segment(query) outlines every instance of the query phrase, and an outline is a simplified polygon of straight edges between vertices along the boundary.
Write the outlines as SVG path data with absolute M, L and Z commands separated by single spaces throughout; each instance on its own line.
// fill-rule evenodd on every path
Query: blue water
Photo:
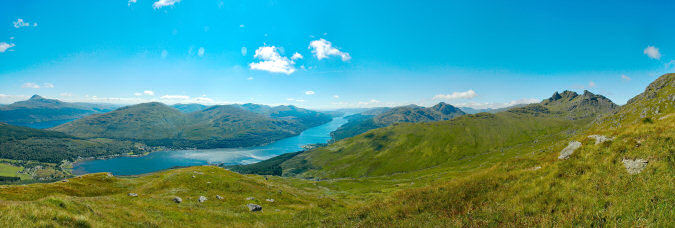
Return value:
M 135 175 L 153 172 L 179 166 L 194 166 L 212 164 L 219 164 L 223 163 L 228 165 L 253 163 L 287 153 L 300 151 L 302 145 L 327 142 L 330 138 L 330 133 L 348 121 L 343 118 L 339 117 L 333 119 L 331 122 L 312 128 L 306 130 L 297 136 L 286 138 L 267 145 L 261 146 L 242 148 L 230 148 L 195 150 L 173 150 L 154 152 L 142 157 L 121 157 L 109 159 L 93 160 L 75 163 L 73 169 L 73 174 L 79 175 L 89 173 L 106 172 L 110 172 L 116 175 Z

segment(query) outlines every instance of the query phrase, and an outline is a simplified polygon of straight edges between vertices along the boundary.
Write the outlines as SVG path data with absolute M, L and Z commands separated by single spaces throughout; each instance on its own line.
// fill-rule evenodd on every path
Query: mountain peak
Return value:
M 436 105 L 430 108 L 432 109 L 439 112 L 443 114 L 460 113 L 465 113 L 458 108 L 457 108 L 449 104 L 442 102 L 441 102 Z
M 36 100 L 45 99 L 41 96 L 36 94 L 34 95 L 29 99 L 32 100 Z

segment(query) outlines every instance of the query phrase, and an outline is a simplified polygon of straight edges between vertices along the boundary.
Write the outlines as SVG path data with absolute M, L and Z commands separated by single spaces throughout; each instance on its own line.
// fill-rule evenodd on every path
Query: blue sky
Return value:
M 549 97 L 554 91 L 587 89 L 604 95 L 621 104 L 640 92 L 658 76 L 675 70 L 675 3 L 667 1 L 614 1 L 610 4 L 597 1 L 480 1 L 462 2 L 440 1 L 280 1 L 186 0 L 48 1 L 8 0 L 0 4 L 0 103 L 10 103 L 37 94 L 62 100 L 129 104 L 151 101 L 170 103 L 196 102 L 210 104 L 253 102 L 272 105 L 289 104 L 311 108 L 365 107 L 415 104 L 428 106 L 441 101 L 462 106 L 481 108 L 535 101 Z

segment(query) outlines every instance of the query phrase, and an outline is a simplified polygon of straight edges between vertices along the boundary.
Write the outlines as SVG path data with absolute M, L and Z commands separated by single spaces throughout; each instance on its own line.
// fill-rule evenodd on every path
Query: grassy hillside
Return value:
M 237 227 L 252 226 L 256 227 L 302 226 L 321 226 L 320 221 L 330 212 L 343 211 L 343 205 L 328 197 L 323 197 L 319 189 L 301 182 L 297 185 L 291 186 L 283 180 L 267 179 L 257 176 L 243 176 L 217 167 L 192 167 L 183 169 L 171 170 L 135 178 L 119 178 L 101 174 L 94 174 L 72 179 L 65 183 L 37 184 L 26 186 L 0 186 L 0 226 L 5 227 L 48 226 L 91 227 L 111 226 L 118 227 L 183 227 L 190 226 Z M 249 212 L 247 206 L 250 202 L 262 206 L 262 212 Z M 183 200 L 179 205 L 172 200 L 177 196 Z M 197 201 L 200 195 L 208 199 L 202 203 Z M 136 197 L 128 196 L 128 193 L 137 193 Z M 247 201 L 248 196 L 255 198 Z M 217 200 L 216 195 L 223 197 Z M 270 203 L 267 199 L 275 200 Z
M 382 201 L 358 208 L 347 214 L 339 215 L 331 219 L 327 226 L 462 226 L 572 226 L 593 227 L 598 226 L 617 227 L 666 227 L 675 224 L 675 98 L 675 74 L 668 74 L 658 79 L 642 94 L 633 99 L 616 114 L 606 118 L 589 129 L 568 139 L 582 142 L 582 147 L 578 149 L 566 160 L 558 159 L 558 153 L 543 153 L 511 159 L 464 177 L 426 187 L 401 191 Z M 640 173 L 632 174 L 627 171 L 625 160 L 642 159 L 648 163 Z M 598 144 L 592 135 L 601 135 L 612 139 Z M 553 144 L 557 151 L 566 146 L 568 140 Z M 641 116 L 636 110 L 658 110 Z M 606 124 L 622 126 L 609 129 Z M 644 121 L 648 117 L 652 121 Z
M 445 166 L 462 161 L 466 163 L 477 156 L 502 154 L 511 150 L 536 143 L 543 140 L 550 140 L 568 136 L 597 118 L 615 111 L 616 105 L 604 97 L 586 92 L 583 96 L 567 90 L 565 99 L 558 98 L 556 92 L 553 97 L 542 102 L 496 114 L 482 113 L 457 117 L 448 121 L 412 124 L 398 124 L 390 127 L 373 130 L 355 137 L 339 141 L 327 147 L 305 152 L 283 163 L 284 175 L 298 175 L 302 177 L 334 178 L 341 177 L 356 177 L 386 175 L 401 172 L 407 172 L 439 166 Z
M 197 111 L 186 113 L 160 103 L 154 102 L 124 107 L 111 112 L 99 115 L 94 115 L 52 128 L 54 130 L 85 138 L 105 138 L 140 141 L 148 145 L 157 146 L 204 148 L 239 147 L 264 144 L 298 134 L 304 130 L 330 121 L 330 116 L 316 112 L 302 109 L 291 106 L 265 107 L 267 111 L 263 113 L 259 113 L 247 110 L 237 105 L 216 105 Z
M 442 102 L 434 106 L 426 108 L 414 105 L 396 107 L 392 108 L 384 108 L 374 109 L 347 117 L 350 122 L 340 127 L 330 134 L 334 140 L 339 140 L 361 134 L 369 130 L 389 126 L 396 123 L 406 123 L 429 122 L 447 120 L 466 114 L 461 110 L 451 105 Z
M 78 103 L 70 103 L 52 99 L 47 99 L 37 95 L 33 95 L 29 100 L 16 102 L 12 104 L 0 106 L 0 122 L 9 123 L 15 125 L 26 126 L 36 128 L 48 128 L 92 114 L 106 112 L 113 110 L 116 106 L 100 104 Z
M 646 91 L 618 110 L 609 107 L 593 115 L 577 114 L 561 105 L 550 109 L 545 104 L 535 104 L 496 115 L 484 113 L 436 123 L 402 124 L 369 132 L 374 146 L 390 130 L 412 129 L 427 134 L 457 120 L 464 125 L 463 134 L 477 135 L 481 132 L 494 132 L 491 118 L 502 118 L 506 121 L 524 122 L 523 130 L 539 137 L 516 145 L 500 142 L 501 136 L 493 136 L 499 148 L 427 168 L 383 175 L 352 178 L 334 178 L 316 181 L 286 177 L 241 175 L 216 167 L 190 167 L 134 177 L 120 178 L 102 174 L 92 174 L 55 183 L 18 186 L 0 186 L 0 227 L 50 226 L 107 227 L 151 226 L 158 227 L 221 226 L 230 227 L 469 227 L 487 226 L 498 227 L 668 227 L 675 223 L 675 101 L 675 75 L 664 75 L 651 85 Z M 560 152 L 573 140 L 582 143 L 567 159 L 559 159 Z M 436 154 L 437 150 L 418 150 L 416 154 L 410 153 L 407 160 L 414 163 L 414 159 Z M 554 134 L 538 135 L 536 129 L 552 130 L 551 126 L 566 129 Z M 631 167 L 632 174 L 625 166 L 635 159 L 644 160 L 642 169 Z M 381 151 L 368 159 L 383 161 L 393 157 Z M 246 206 L 249 202 L 263 206 L 262 212 L 249 212 Z M 578 95 L 567 104 L 583 104 L 583 96 Z M 518 139 L 520 134 L 506 132 L 506 136 Z M 539 123 L 541 119 L 548 121 L 556 118 L 558 123 Z M 178 195 L 183 203 L 177 204 L 171 200 Z M 197 202 L 199 195 L 209 199 L 202 203 Z M 480 120 L 459 120 L 487 118 L 483 127 Z M 568 129 L 559 123 L 577 125 Z M 306 163 L 317 174 L 319 168 Z M 337 169 L 331 168 L 324 173 L 333 174 Z M 278 163 L 269 161 L 269 167 L 276 167 Z M 598 141 L 598 136 L 604 136 L 609 140 Z M 286 161 L 305 162 L 293 158 Z

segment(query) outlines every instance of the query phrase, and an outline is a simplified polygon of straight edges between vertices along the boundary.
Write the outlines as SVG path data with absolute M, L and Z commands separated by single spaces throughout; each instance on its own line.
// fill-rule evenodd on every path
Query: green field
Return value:
M 0 176 L 16 177 L 20 177 L 23 180 L 28 180 L 33 178 L 29 175 L 25 174 L 19 174 L 18 172 L 23 170 L 24 168 L 19 166 L 11 165 L 13 164 L 4 163 L 0 161 Z

